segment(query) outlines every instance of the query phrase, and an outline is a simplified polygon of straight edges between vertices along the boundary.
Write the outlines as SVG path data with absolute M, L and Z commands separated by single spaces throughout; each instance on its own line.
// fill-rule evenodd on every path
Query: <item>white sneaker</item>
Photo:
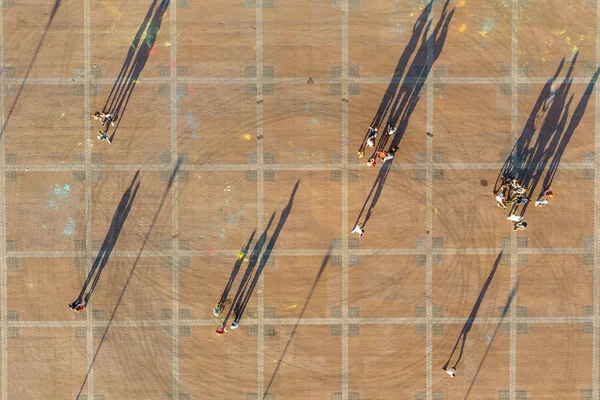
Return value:
M 239 326 L 240 325 L 236 322 L 232 322 L 231 325 L 231 329 L 237 329 Z

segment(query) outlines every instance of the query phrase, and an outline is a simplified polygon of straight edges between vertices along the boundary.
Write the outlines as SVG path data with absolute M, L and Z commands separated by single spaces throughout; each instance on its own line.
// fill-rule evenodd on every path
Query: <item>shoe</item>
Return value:
M 237 329 L 239 326 L 240 325 L 236 322 L 232 322 L 231 325 L 231 329 Z

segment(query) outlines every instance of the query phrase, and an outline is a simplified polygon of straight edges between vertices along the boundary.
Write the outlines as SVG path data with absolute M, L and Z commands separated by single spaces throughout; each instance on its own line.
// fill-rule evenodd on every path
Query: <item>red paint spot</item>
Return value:
M 192 84 L 190 84 L 192 83 L 188 84 L 188 92 L 192 93 L 194 92 L 194 88 Z
M 175 63 L 171 63 L 170 66 L 171 69 L 175 69 L 176 67 L 175 68 Z
M 210 256 L 214 256 L 215 254 L 214 250 L 213 249 L 209 244 L 207 247 L 206 245 L 206 252 L 207 250 Z
M 157 47 L 153 46 L 150 51 L 150 55 L 154 54 L 156 52 L 156 48 Z

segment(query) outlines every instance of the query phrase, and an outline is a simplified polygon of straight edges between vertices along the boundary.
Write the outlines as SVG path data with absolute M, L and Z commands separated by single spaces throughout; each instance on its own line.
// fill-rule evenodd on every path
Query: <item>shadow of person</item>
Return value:
M 134 176 L 129 186 L 125 191 L 113 216 L 110 226 L 97 256 L 89 272 L 85 282 L 75 302 L 70 305 L 71 309 L 76 309 L 77 305 L 83 303 L 84 308 L 89 301 L 102 272 L 108 261 L 130 211 L 140 186 L 140 182 L 137 181 L 139 174 L 139 169 Z
M 494 263 L 493 267 L 486 280 L 482 288 L 467 320 L 463 326 L 455 345 L 446 363 L 444 364 L 443 369 L 446 370 L 460 342 L 460 349 L 458 357 L 454 363 L 453 368 L 456 369 L 459 363 L 462 358 L 468 334 L 470 331 L 477 315 L 478 311 L 495 274 L 502 256 L 502 250 L 498 255 Z

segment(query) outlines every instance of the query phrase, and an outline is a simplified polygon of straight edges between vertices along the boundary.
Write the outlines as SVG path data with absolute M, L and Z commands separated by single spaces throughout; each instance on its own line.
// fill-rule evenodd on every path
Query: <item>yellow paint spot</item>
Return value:
M 291 305 L 285 308 L 286 310 L 291 309 L 293 309 L 297 307 L 297 306 L 298 305 L 294 304 L 292 305 Z
M 564 30 L 556 30 L 551 33 L 554 35 L 561 35 L 565 33 L 566 31 L 566 29 L 562 29 Z
M 171 46 L 171 42 L 167 41 L 166 41 L 164 45 L 167 47 L 170 47 Z
M 458 29 L 459 34 L 460 33 L 464 33 L 466 30 L 466 26 L 465 24 L 461 24 Z
M 438 214 L 438 209 L 435 207 L 433 207 L 433 211 L 435 216 L 439 215 Z
M 466 4 L 466 0 L 461 0 L 457 3 L 457 7 L 462 7 Z
M 106 10 L 113 18 L 116 22 L 120 21 L 121 18 L 123 14 L 111 0 L 101 0 L 102 5 Z
M 240 259 L 244 258 L 246 254 L 243 252 L 239 252 L 238 255 L 238 259 Z
M 484 30 L 480 30 L 482 31 L 479 31 L 479 33 L 482 37 L 486 37 L 488 32 Z
M 251 140 L 251 135 L 248 133 L 247 133 L 243 135 L 243 138 L 248 141 Z

